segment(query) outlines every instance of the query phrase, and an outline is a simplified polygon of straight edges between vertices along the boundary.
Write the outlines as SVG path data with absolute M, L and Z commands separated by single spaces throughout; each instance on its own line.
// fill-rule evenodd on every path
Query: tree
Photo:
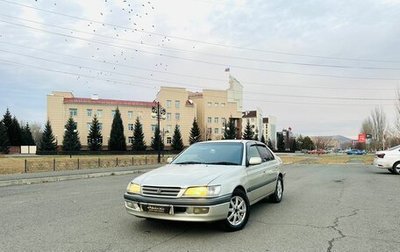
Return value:
M 253 140 L 255 135 L 250 124 L 250 122 L 247 118 L 247 121 L 244 132 L 242 138 L 246 140 Z
M 101 150 L 102 144 L 102 136 L 99 122 L 96 115 L 93 116 L 92 123 L 91 122 L 88 138 L 88 146 L 91 151 L 96 151 Z
M 261 142 L 265 144 L 266 144 L 265 138 L 263 133 L 261 137 Z
M 32 122 L 30 126 L 31 132 L 35 143 L 40 144 L 43 132 L 42 130 L 42 126 L 41 124 L 37 122 Z
M 385 147 L 385 143 L 384 143 L 387 126 L 386 116 L 382 108 L 383 107 L 376 107 L 375 109 L 371 111 L 371 114 L 369 118 L 371 123 L 372 129 L 372 139 L 373 143 L 372 144 L 375 150 L 383 150 Z
M 275 150 L 274 149 L 271 139 L 268 138 L 267 145 L 271 150 Z
M 126 140 L 124 134 L 124 130 L 123 123 L 119 109 L 117 106 L 115 113 L 110 134 L 110 137 L 108 145 L 109 150 L 116 151 L 126 151 Z
M 301 151 L 303 148 L 304 150 L 303 145 L 304 139 L 302 135 L 301 134 L 297 137 L 296 150 Z
M 25 127 L 22 127 L 21 130 L 21 145 L 28 145 L 32 146 L 35 145 L 35 142 L 32 135 L 31 130 L 28 123 L 26 123 Z
M 316 149 L 315 148 L 315 147 L 314 143 L 310 137 L 309 136 L 305 136 L 307 137 L 304 137 L 301 149 L 310 150 Z
M 161 138 L 160 130 L 157 126 L 154 132 L 154 135 L 152 140 L 151 147 L 154 150 L 158 150 L 158 146 L 160 146 L 160 150 L 162 150 L 164 149 L 164 145 Z
M 22 142 L 21 140 L 21 136 L 22 134 L 20 125 L 16 117 L 14 116 L 12 120 L 12 122 L 9 129 L 8 130 L 8 135 L 11 146 L 20 146 Z
M 297 149 L 297 142 L 295 138 L 293 138 L 292 141 L 290 150 L 292 151 L 290 152 L 295 152 Z
M 224 137 L 224 139 L 236 139 L 236 129 L 234 120 L 231 118 L 229 118 L 228 124 L 225 124 Z
M 281 132 L 277 132 L 277 147 L 278 151 L 285 151 L 285 146 L 283 133 Z
M 40 150 L 43 151 L 55 151 L 57 147 L 57 144 L 54 136 L 52 130 L 51 125 L 49 120 L 48 120 L 45 126 L 44 132 L 43 132 L 39 147 Z
M 190 133 L 189 140 L 190 145 L 194 144 L 194 143 L 202 141 L 201 140 L 201 134 L 200 129 L 197 122 L 195 118 L 194 118 L 192 126 Z
M 63 142 L 62 149 L 65 151 L 79 151 L 81 148 L 81 144 L 79 138 L 79 134 L 77 130 L 77 126 L 72 117 L 70 117 L 67 122 L 65 126 L 65 130 L 63 138 Z
M 1 120 L 0 123 L 0 153 L 5 153 L 6 155 L 9 151 L 9 145 L 10 145 L 8 137 L 7 129 L 3 122 Z
M 146 150 L 146 145 L 144 140 L 144 136 L 142 124 L 140 122 L 139 117 L 137 117 L 134 127 L 133 138 L 132 146 L 132 150 L 137 151 L 142 151 Z
M 9 141 L 10 141 L 11 131 L 12 120 L 12 116 L 8 108 L 7 108 L 6 112 L 3 116 L 3 120 L 2 120 L 4 125 L 6 128 Z M 11 142 L 10 143 L 11 145 Z
M 180 130 L 177 124 L 175 127 L 173 136 L 171 145 L 172 149 L 179 151 L 183 150 L 184 147 L 182 139 Z
M 328 148 L 331 145 L 332 141 L 332 137 L 324 136 L 316 136 L 318 137 L 314 137 L 314 142 L 313 140 L 316 149 L 320 150 L 324 150 Z

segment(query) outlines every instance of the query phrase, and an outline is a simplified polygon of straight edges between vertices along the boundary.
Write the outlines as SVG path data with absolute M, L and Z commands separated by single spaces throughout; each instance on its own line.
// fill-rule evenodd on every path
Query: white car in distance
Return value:
M 379 168 L 388 170 L 392 173 L 395 174 L 400 175 L 400 145 L 399 145 L 384 151 L 380 151 L 376 152 L 376 153 L 374 161 L 374 165 Z
M 250 212 L 250 206 L 265 198 L 269 197 L 272 201 L 277 203 L 282 200 L 284 186 L 283 184 L 284 174 L 280 168 L 282 161 L 263 143 L 251 140 L 222 140 L 220 141 L 210 141 L 197 143 L 192 145 L 176 157 L 171 163 L 137 177 L 130 182 L 124 195 L 126 209 L 128 213 L 138 217 L 178 221 L 210 222 L 219 220 L 227 231 L 241 230 L 247 223 Z

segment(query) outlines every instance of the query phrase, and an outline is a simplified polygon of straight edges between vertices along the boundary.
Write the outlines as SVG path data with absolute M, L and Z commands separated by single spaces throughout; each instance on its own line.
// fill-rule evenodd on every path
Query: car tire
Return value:
M 393 173 L 399 175 L 400 175 L 400 162 L 396 162 L 396 164 L 395 162 L 392 168 Z
M 238 231 L 244 228 L 248 221 L 250 213 L 250 206 L 249 201 L 246 194 L 243 190 L 237 189 L 232 193 L 229 203 L 229 208 L 226 219 L 222 221 L 222 228 L 226 231 L 231 232 Z
M 283 191 L 284 187 L 283 185 L 283 181 L 281 177 L 278 177 L 276 184 L 275 192 L 272 194 L 270 198 L 273 203 L 277 203 L 281 202 L 283 195 Z

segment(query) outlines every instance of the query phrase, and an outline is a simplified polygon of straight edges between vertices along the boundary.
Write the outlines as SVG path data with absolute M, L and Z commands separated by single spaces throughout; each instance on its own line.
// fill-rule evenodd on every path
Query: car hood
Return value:
M 142 175 L 134 179 L 133 182 L 143 185 L 184 187 L 193 186 L 201 186 L 210 184 L 212 181 L 225 174 L 233 171 L 231 170 L 237 170 L 241 169 L 241 166 L 214 165 L 196 164 L 179 165 L 177 164 L 170 164 L 154 170 L 153 170 Z

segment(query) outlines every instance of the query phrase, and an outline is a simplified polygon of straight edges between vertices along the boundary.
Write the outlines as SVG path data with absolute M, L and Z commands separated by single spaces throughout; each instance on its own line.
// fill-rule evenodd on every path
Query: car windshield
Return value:
M 242 165 L 243 149 L 243 144 L 238 142 L 211 142 L 209 143 L 199 143 L 191 146 L 174 160 L 172 163 L 177 164 L 204 164 L 227 165 Z

